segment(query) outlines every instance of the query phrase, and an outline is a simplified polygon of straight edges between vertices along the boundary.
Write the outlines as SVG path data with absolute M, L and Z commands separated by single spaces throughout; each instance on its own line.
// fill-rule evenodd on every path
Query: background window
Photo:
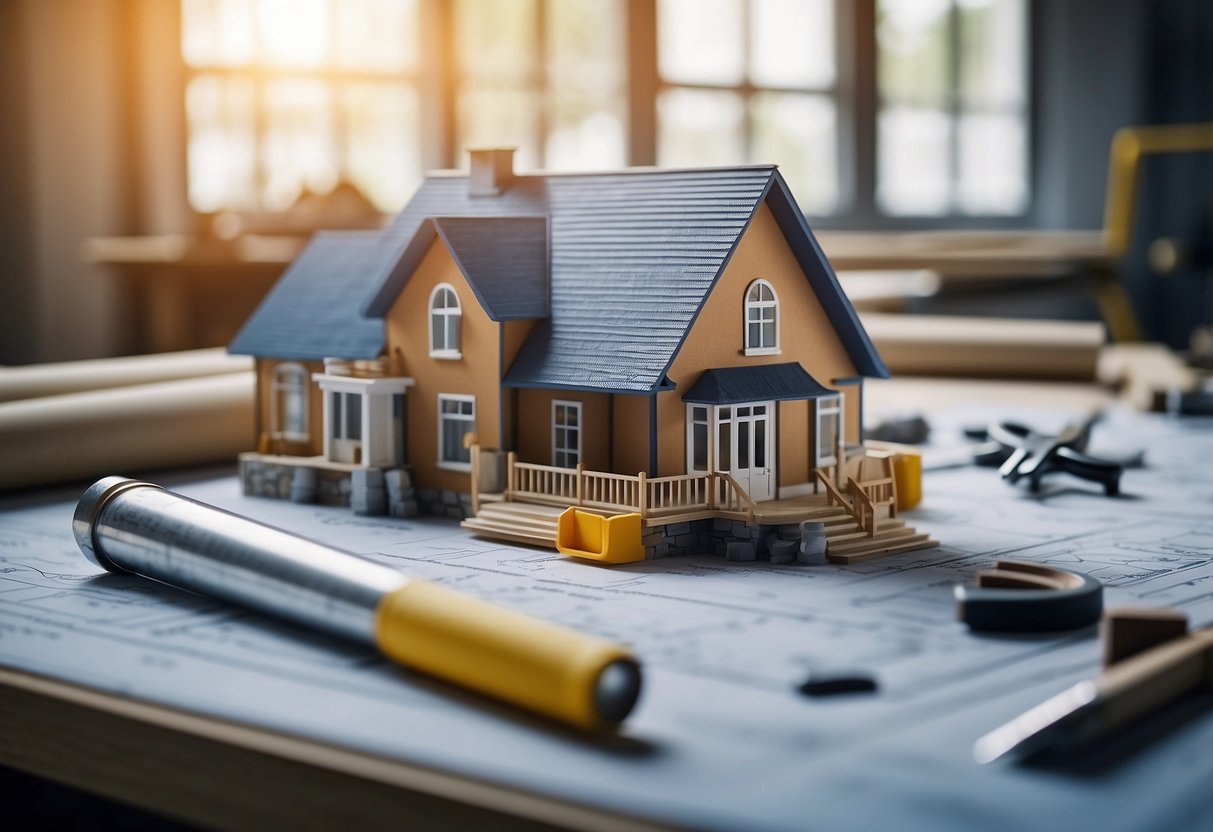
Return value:
M 396 212 L 416 189 L 423 167 L 463 167 L 467 147 L 516 147 L 519 170 L 602 170 L 633 164 L 689 166 L 777 163 L 805 213 L 872 226 L 889 217 L 1024 216 L 1029 206 L 1027 0 L 386 0 L 182 0 L 182 53 L 186 64 L 189 200 L 195 210 L 284 210 L 306 189 L 323 193 L 342 181 L 354 183 L 380 211 Z
M 455 5 L 454 25 L 457 69 L 456 92 L 457 148 L 517 146 L 520 169 L 607 169 L 627 165 L 624 21 L 624 5 L 613 0 L 460 0 Z
M 658 112 L 657 163 L 664 166 L 694 166 L 776 162 L 803 210 L 809 213 L 831 213 L 839 207 L 838 94 L 833 0 L 658 0 Z
M 191 207 L 200 212 L 227 210 L 285 210 L 306 190 L 326 194 L 341 181 L 352 182 L 380 211 L 397 211 L 416 188 L 421 176 L 418 87 L 418 0 L 182 0 L 182 48 L 187 73 L 188 193 Z
M 1028 206 L 1026 12 L 1024 0 L 879 0 L 877 21 L 879 109 L 878 124 L 877 201 L 883 212 L 895 215 L 933 215 L 956 214 L 1014 215 L 1023 213 Z
M 464 434 L 475 431 L 475 397 L 439 394 L 439 466 L 465 470 L 470 469 L 470 449 L 464 447 L 463 442 Z

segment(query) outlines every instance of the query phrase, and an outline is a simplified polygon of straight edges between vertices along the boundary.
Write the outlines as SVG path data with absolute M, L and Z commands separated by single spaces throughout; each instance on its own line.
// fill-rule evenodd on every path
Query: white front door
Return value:
M 742 405 L 717 407 L 715 413 L 717 425 L 715 454 L 716 470 L 730 474 L 754 501 L 770 500 L 775 494 L 775 478 L 773 426 L 774 402 L 762 402 Z

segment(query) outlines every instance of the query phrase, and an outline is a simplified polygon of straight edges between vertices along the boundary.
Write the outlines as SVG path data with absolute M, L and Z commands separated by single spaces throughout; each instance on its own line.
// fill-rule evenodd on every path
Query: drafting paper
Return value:
M 955 617 L 952 589 L 1001 557 L 1027 559 L 1092 575 L 1105 582 L 1105 605 L 1176 606 L 1187 613 L 1194 627 L 1213 623 L 1213 420 L 1176 421 L 1118 411 L 1096 429 L 1096 445 L 1119 450 L 1146 447 L 1148 468 L 1124 473 L 1121 498 L 1109 500 L 1095 484 L 1060 478 L 1040 498 L 1001 482 L 992 469 L 965 468 L 928 473 L 924 502 L 909 521 L 944 545 L 846 567 L 730 563 L 712 554 L 610 567 L 573 562 L 552 552 L 472 538 L 448 521 L 356 517 L 350 511 L 243 497 L 233 476 L 167 484 L 181 493 L 349 550 L 484 599 L 633 646 L 646 668 L 643 696 L 619 743 L 596 741 L 392 666 L 366 650 L 139 578 L 98 574 L 71 540 L 72 501 L 0 511 L 0 663 L 119 693 L 365 750 L 561 798 L 677 824 L 719 829 L 1102 829 L 1213 828 L 1213 717 L 1206 713 L 1093 773 L 1010 765 L 977 766 L 970 755 L 975 738 L 1100 668 L 1096 629 L 1045 635 L 973 636 Z M 878 677 L 880 692 L 810 700 L 794 690 L 810 671 L 861 671 Z M 1059 426 L 1066 414 L 989 412 L 971 408 L 935 420 L 937 438 L 964 424 L 1013 415 Z

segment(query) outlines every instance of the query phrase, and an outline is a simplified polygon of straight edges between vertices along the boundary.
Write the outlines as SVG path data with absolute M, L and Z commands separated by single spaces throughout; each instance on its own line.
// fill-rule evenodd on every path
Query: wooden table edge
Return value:
M 114 694 L 17 669 L 0 666 L 0 763 L 166 816 L 211 828 L 264 829 L 269 823 L 296 829 L 328 828 L 351 822 L 359 829 L 391 828 L 428 829 L 472 828 L 517 829 L 569 828 L 606 831 L 668 829 L 658 824 L 325 743 Z

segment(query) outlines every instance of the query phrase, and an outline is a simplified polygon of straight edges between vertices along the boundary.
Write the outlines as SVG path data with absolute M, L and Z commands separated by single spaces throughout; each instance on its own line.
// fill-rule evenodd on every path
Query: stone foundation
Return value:
M 794 542 L 798 547 L 801 536 L 799 524 L 770 525 L 758 524 L 750 526 L 743 521 L 717 518 L 691 521 L 651 527 L 644 531 L 643 542 L 647 559 L 694 554 L 714 553 L 723 556 L 727 555 L 730 543 L 744 543 L 752 545 L 754 560 L 771 560 L 771 547 L 779 540 Z
M 472 516 L 471 497 L 469 493 L 421 488 L 417 490 L 416 497 L 421 513 L 429 515 L 461 520 Z
M 239 473 L 244 494 L 279 499 L 288 499 L 294 502 L 350 508 L 357 514 L 371 516 L 413 517 L 419 513 L 420 507 L 410 473 L 407 469 L 358 468 L 351 471 L 321 467 L 314 467 L 245 455 L 240 458 Z

